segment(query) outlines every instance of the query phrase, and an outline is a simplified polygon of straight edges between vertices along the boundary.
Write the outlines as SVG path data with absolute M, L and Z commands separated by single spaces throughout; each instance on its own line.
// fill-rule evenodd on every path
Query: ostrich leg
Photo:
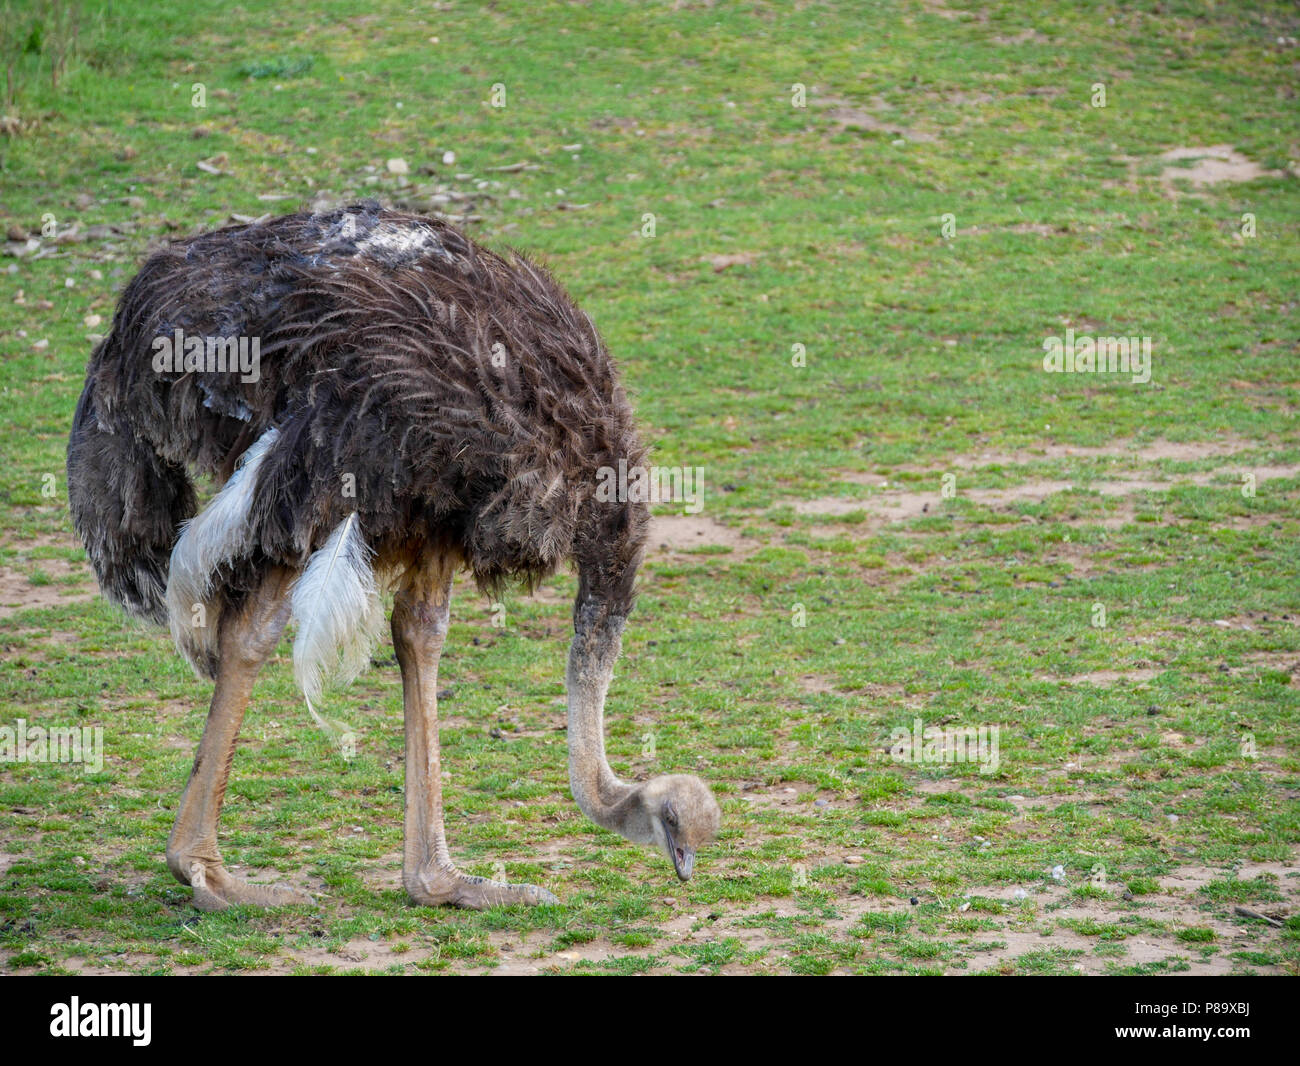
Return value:
M 392 632 L 403 684 L 405 727 L 405 806 L 403 884 L 411 900 L 422 905 L 454 905 L 478 910 L 497 905 L 559 903 L 549 891 L 527 884 L 509 884 L 460 873 L 453 864 L 445 839 L 437 714 L 437 676 L 439 659 L 448 627 L 453 568 L 449 560 L 435 557 L 423 560 L 409 569 L 395 598 L 392 616 Z
M 217 826 L 234 754 L 235 742 L 258 671 L 276 645 L 291 612 L 288 591 L 295 574 L 279 568 L 269 574 L 259 589 L 249 595 L 239 613 L 222 614 L 219 637 L 220 661 L 211 708 L 166 852 L 168 866 L 180 882 L 194 886 L 194 904 L 201 911 L 218 911 L 236 903 L 267 906 L 312 902 L 310 895 L 288 887 L 250 884 L 226 872 L 217 845 Z

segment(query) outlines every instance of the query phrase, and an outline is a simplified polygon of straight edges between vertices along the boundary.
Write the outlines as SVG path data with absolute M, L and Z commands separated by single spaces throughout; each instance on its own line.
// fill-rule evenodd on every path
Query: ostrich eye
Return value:
M 665 803 L 663 810 L 663 816 L 666 823 L 672 830 L 678 828 L 678 820 L 676 812 L 670 803 Z

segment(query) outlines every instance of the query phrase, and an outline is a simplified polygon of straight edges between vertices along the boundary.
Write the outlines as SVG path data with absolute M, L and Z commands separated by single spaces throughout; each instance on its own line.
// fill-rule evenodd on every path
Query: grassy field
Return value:
M 0 138 L 0 412 L 0 725 L 102 726 L 104 765 L 0 762 L 0 964 L 15 972 L 1202 973 L 1300 974 L 1300 328 L 1300 127 L 1296 99 L 1300 14 L 1292 3 L 702 3 L 242 3 L 86 2 L 75 42 L 36 3 L 11 5 L 4 42 L 17 79 Z M 625 778 L 689 770 L 712 782 L 724 807 L 723 834 L 684 886 L 663 860 L 585 821 L 567 793 L 561 684 L 574 582 L 568 573 L 505 603 L 505 622 L 462 580 L 441 673 L 449 840 L 464 867 L 548 886 L 562 906 L 469 913 L 409 907 L 401 890 L 402 698 L 391 646 L 324 710 L 359 737 L 350 761 L 314 726 L 293 684 L 287 641 L 262 676 L 242 735 L 222 824 L 226 861 L 254 880 L 286 880 L 319 893 L 319 906 L 199 915 L 163 864 L 163 848 L 211 696 L 160 633 L 133 626 L 101 601 L 67 513 L 62 457 L 86 359 L 124 284 L 153 243 L 242 219 L 364 197 L 452 216 L 488 246 L 514 245 L 545 260 L 595 319 L 622 366 L 659 464 L 702 469 L 703 511 L 663 505 L 608 709 L 609 758 Z M 1150 382 L 1121 373 L 1046 373 L 1044 340 L 1076 335 L 1150 338 Z M 999 726 L 998 767 L 892 759 L 891 730 Z

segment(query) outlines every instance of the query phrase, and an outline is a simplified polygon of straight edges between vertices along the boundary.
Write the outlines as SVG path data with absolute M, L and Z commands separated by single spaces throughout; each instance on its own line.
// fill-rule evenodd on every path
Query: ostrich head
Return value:
M 721 811 L 706 783 L 691 775 L 668 775 L 655 778 L 636 790 L 637 822 L 648 827 L 651 839 L 638 841 L 651 844 L 668 856 L 678 877 L 684 881 L 689 880 L 693 870 L 696 850 L 715 838 L 720 827 Z

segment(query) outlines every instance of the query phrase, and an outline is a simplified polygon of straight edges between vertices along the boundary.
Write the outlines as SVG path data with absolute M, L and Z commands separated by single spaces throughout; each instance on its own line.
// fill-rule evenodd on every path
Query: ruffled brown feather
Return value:
M 253 541 L 221 578 L 230 597 L 250 588 L 271 563 L 299 567 L 353 511 L 381 570 L 429 549 L 458 555 L 486 591 L 514 578 L 531 585 L 568 558 L 578 561 L 583 597 L 625 614 L 648 528 L 646 505 L 596 502 L 597 470 L 643 463 L 646 455 L 613 363 L 593 324 L 546 271 L 515 253 L 503 257 L 478 246 L 445 222 L 392 211 L 367 201 L 325 214 L 296 214 L 177 241 L 151 256 L 121 296 L 111 332 L 92 357 L 68 454 L 73 513 L 106 590 L 137 613 L 157 618 L 175 526 L 195 508 L 188 470 L 227 478 L 236 455 L 272 426 L 280 436 L 263 461 L 249 522 Z M 178 329 L 186 336 L 259 338 L 260 378 L 245 383 L 236 372 L 155 372 L 153 341 Z

